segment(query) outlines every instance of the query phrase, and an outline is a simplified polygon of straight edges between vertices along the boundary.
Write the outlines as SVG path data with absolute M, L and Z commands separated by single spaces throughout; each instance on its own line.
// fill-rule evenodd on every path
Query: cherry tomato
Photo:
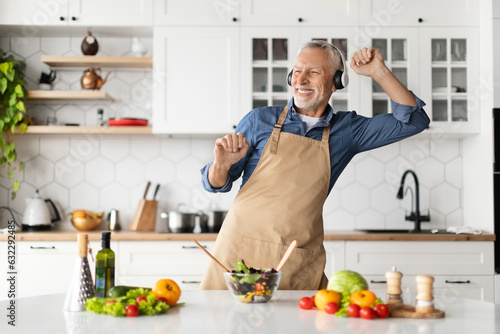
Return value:
M 375 310 L 373 308 L 369 307 L 364 307 L 360 310 L 359 314 L 362 319 L 365 319 L 370 320 L 374 318 L 376 314 Z
M 360 316 L 360 310 L 361 308 L 356 304 L 350 304 L 346 309 L 346 311 L 350 318 L 351 317 L 356 318 Z
M 315 295 L 311 296 L 313 297 L 310 297 L 313 303 L 313 307 L 316 307 L 315 300 Z
M 109 305 L 118 302 L 115 300 L 109 300 L 106 304 L 107 307 Z
M 126 315 L 128 317 L 134 317 L 138 316 L 139 312 L 138 306 L 134 304 L 130 304 L 125 307 Z
M 161 301 L 162 302 L 168 305 L 167 299 L 163 297 L 158 297 L 154 300 L 157 302 Z
M 304 297 L 299 300 L 299 307 L 302 309 L 308 310 L 313 308 L 313 303 L 310 297 Z
M 141 295 L 142 296 L 138 296 L 136 299 L 136 303 L 139 304 L 140 304 L 141 301 L 147 301 L 147 298 L 146 297 Z
M 385 304 L 376 304 L 374 308 L 378 317 L 380 318 L 384 318 L 388 317 L 389 313 L 389 309 L 387 305 Z
M 329 314 L 336 314 L 334 313 L 338 312 L 339 308 L 338 304 L 333 302 L 330 302 L 325 305 L 325 312 Z

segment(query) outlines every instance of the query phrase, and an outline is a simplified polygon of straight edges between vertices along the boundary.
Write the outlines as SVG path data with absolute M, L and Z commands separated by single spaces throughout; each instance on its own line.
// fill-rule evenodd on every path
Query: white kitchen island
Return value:
M 315 291 L 277 291 L 275 296 L 269 302 L 262 304 L 244 304 L 235 300 L 227 291 L 184 291 L 179 302 L 185 302 L 184 306 L 169 309 L 165 315 L 153 316 L 141 316 L 134 318 L 120 318 L 83 312 L 66 312 L 62 311 L 65 295 L 61 294 L 16 299 L 15 327 L 8 325 L 9 301 L 0 302 L 1 315 L 0 333 L 53 334 L 90 333 L 94 334 L 105 333 L 218 333 L 325 333 L 477 333 L 498 333 L 500 329 L 500 306 L 490 303 L 464 299 L 450 299 L 449 303 L 444 305 L 445 318 L 432 320 L 391 318 L 370 320 L 336 317 L 317 310 L 301 310 L 298 306 L 298 301 L 301 297 L 314 295 Z

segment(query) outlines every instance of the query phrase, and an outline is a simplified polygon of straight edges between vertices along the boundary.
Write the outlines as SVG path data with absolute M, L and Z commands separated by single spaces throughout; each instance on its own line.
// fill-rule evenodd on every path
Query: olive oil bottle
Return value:
M 96 294 L 98 298 L 106 298 L 109 290 L 114 287 L 115 275 L 115 254 L 110 248 L 110 242 L 111 232 L 101 232 L 102 249 L 97 253 L 96 258 L 96 271 L 95 273 L 96 277 L 95 282 Z

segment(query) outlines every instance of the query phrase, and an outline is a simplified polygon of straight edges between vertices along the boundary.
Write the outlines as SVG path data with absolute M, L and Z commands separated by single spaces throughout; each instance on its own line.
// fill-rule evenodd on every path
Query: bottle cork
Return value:
M 403 274 L 397 270 L 394 266 L 391 271 L 386 272 L 385 276 L 387 284 L 386 297 L 386 302 L 389 304 L 398 304 L 402 303 L 401 295 L 402 295 L 401 285 L 401 281 Z
M 417 287 L 416 304 L 416 309 L 415 309 L 417 313 L 430 313 L 434 311 L 433 298 L 432 292 L 434 279 L 432 276 L 426 275 L 418 275 L 416 278 Z
M 85 257 L 86 259 L 87 255 L 87 251 L 88 235 L 83 233 L 81 233 L 77 235 L 78 252 L 78 256 L 83 258 Z

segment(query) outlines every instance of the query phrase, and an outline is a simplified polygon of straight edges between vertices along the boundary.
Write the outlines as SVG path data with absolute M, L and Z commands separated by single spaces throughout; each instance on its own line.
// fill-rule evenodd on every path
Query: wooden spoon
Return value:
M 295 239 L 289 246 L 283 257 L 280 262 L 277 268 L 275 269 L 279 272 L 286 262 L 295 248 L 297 244 L 297 242 Z
M 223 265 L 209 252 L 201 245 L 195 240 L 193 240 L 200 249 L 201 249 L 221 267 L 224 271 L 229 272 L 229 270 Z

